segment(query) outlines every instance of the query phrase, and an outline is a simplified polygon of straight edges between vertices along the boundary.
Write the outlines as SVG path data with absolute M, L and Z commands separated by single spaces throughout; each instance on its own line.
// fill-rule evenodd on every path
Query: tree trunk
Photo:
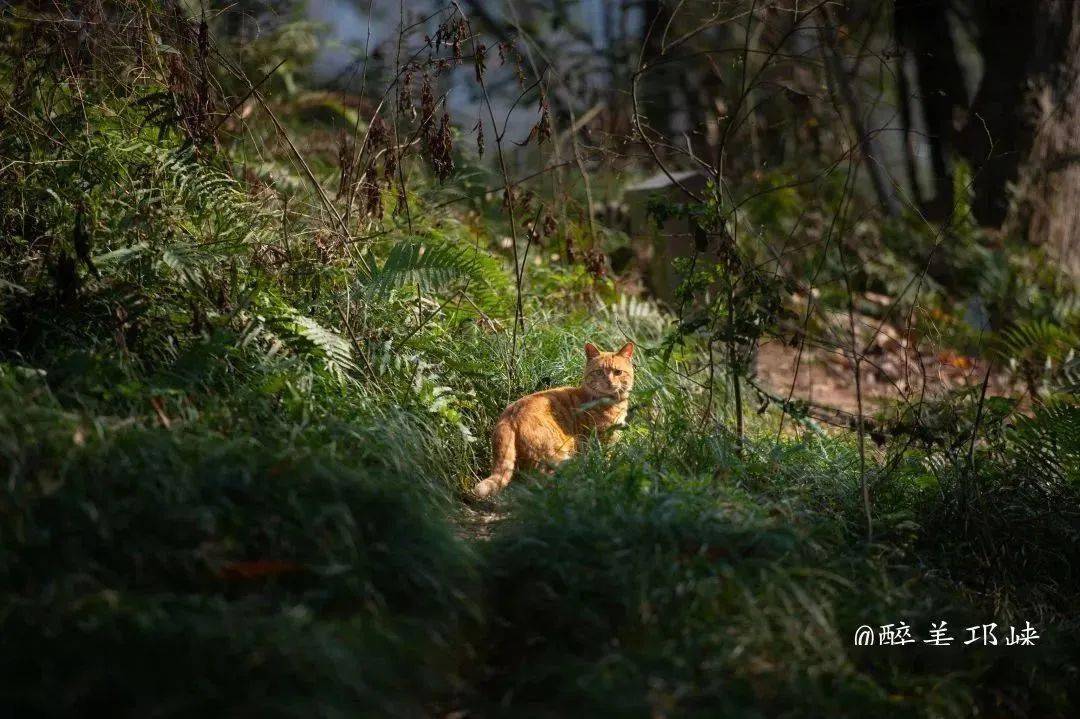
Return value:
M 934 186 L 929 195 L 930 201 L 922 205 L 922 211 L 933 219 L 944 219 L 952 214 L 954 201 L 952 157 L 955 143 L 954 116 L 956 109 L 967 106 L 967 94 L 949 25 L 950 2 L 944 1 L 928 3 L 923 0 L 894 0 L 894 28 L 898 44 L 913 58 L 917 91 L 930 147 L 930 155 L 934 176 Z M 905 133 L 912 127 L 910 108 L 912 102 L 902 55 L 898 71 L 898 84 Z M 908 169 L 914 196 L 922 196 L 914 171 Z
M 1042 0 L 1036 21 L 1029 100 L 1025 127 L 1030 137 L 1030 150 L 1020 166 L 1014 205 L 1006 224 L 1007 229 L 1015 229 L 1026 235 L 1029 242 L 1045 246 L 1057 263 L 1074 277 L 1080 278 L 1080 4 L 1069 0 Z
M 1036 18 L 1047 0 L 973 0 L 978 48 L 984 64 L 981 82 L 967 113 L 966 124 L 958 140 L 958 150 L 974 170 L 972 214 L 983 227 L 1000 228 L 1006 219 L 1010 205 L 1009 184 L 1015 182 L 1020 164 L 1030 150 L 1031 130 L 1025 107 L 1032 75 L 1041 71 L 1034 62 L 1035 28 Z
M 827 71 L 827 76 L 836 87 L 838 98 L 846 107 L 849 120 L 856 132 L 858 140 L 873 187 L 883 211 L 889 217 L 897 217 L 900 213 L 900 205 L 894 193 L 893 188 L 882 168 L 881 160 L 882 154 L 874 137 L 866 128 L 863 112 L 837 45 L 836 23 L 826 6 L 823 10 L 825 21 L 819 28 L 822 40 L 822 51 Z
M 895 0 L 895 27 L 898 46 L 914 57 L 915 82 L 930 139 L 937 202 L 927 203 L 928 208 L 948 198 L 950 144 L 955 138 L 955 150 L 974 170 L 972 212 L 980 226 L 999 229 L 1047 248 L 1057 264 L 1080 278 L 1080 20 L 1080 3 L 1075 0 L 943 0 L 939 4 L 918 0 Z M 951 37 L 950 18 L 957 7 L 967 7 L 983 64 L 982 80 L 967 111 L 963 130 L 956 133 L 953 124 L 963 104 L 962 72 Z M 904 126 L 910 131 L 910 115 L 905 115 Z

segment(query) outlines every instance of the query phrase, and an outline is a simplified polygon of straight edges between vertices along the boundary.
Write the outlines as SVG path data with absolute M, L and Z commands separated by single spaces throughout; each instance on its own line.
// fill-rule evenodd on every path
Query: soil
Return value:
M 940 396 L 955 390 L 980 387 L 986 375 L 988 363 L 986 359 L 967 356 L 947 348 L 933 348 L 930 342 L 869 316 L 856 314 L 857 347 L 865 349 L 860 364 L 860 381 L 864 411 L 869 414 L 895 403 L 910 404 Z M 765 388 L 781 397 L 804 400 L 814 405 L 850 413 L 858 412 L 854 364 L 851 358 L 850 325 L 847 314 L 827 317 L 826 330 L 798 345 L 774 340 L 763 342 L 758 349 L 756 367 L 758 381 Z M 1019 393 L 1006 372 L 992 368 L 987 395 L 1014 395 Z

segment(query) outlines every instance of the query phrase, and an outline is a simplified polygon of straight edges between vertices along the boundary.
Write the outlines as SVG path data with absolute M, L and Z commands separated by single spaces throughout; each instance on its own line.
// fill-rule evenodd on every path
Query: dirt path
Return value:
M 913 337 L 896 327 L 864 315 L 858 315 L 859 346 L 866 349 L 859 369 L 864 410 L 874 412 L 896 402 L 911 403 L 942 396 L 950 391 L 980 386 L 985 376 L 987 363 L 985 359 L 967 356 Z M 851 342 L 843 330 L 845 317 L 827 317 L 826 325 L 835 325 L 800 347 L 775 340 L 764 342 L 759 348 L 756 366 L 757 376 L 763 387 L 782 397 L 804 400 L 812 404 L 854 413 L 858 407 L 853 363 L 844 349 Z M 990 395 L 1015 395 L 1019 393 L 1005 372 L 993 371 L 988 390 Z
M 461 512 L 457 523 L 459 536 L 469 541 L 488 541 L 496 524 L 508 517 L 508 513 L 504 511 L 498 511 L 489 503 L 473 505 L 464 504 L 461 508 Z

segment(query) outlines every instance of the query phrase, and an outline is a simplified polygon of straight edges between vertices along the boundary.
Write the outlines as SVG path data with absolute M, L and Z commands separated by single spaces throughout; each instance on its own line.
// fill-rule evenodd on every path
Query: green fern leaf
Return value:
M 481 307 L 494 314 L 501 314 L 505 309 L 505 300 L 508 295 L 505 269 L 495 257 L 477 248 L 458 246 L 435 237 L 428 239 L 413 238 L 399 243 L 391 248 L 384 262 L 373 270 L 371 276 L 361 282 L 362 289 L 371 299 L 385 300 L 398 290 L 407 289 L 414 293 L 418 286 L 422 292 L 435 294 L 462 289 Z
M 1039 409 L 1032 417 L 1020 417 L 1008 432 L 1019 466 L 1028 472 L 1033 469 L 1042 477 L 1063 481 L 1080 481 L 1080 405 L 1064 402 L 1058 402 Z

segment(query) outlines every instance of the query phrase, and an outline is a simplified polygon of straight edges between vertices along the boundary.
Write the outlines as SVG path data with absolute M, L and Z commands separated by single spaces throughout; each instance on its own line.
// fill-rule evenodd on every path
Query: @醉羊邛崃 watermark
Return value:
M 931 622 L 926 639 L 912 634 L 911 626 L 903 622 L 874 626 L 862 625 L 855 631 L 854 642 L 855 646 L 898 646 L 919 643 L 935 646 L 951 646 L 956 639 L 952 634 L 947 621 Z M 1014 626 L 1009 626 L 1007 635 L 1004 628 L 995 623 L 982 624 L 965 627 L 967 638 L 961 645 L 994 646 L 1001 644 L 1007 646 L 1033 646 L 1040 637 L 1035 628 L 1025 620 L 1025 626 L 1019 630 Z M 1001 635 L 1000 643 L 998 636 L 999 631 Z

